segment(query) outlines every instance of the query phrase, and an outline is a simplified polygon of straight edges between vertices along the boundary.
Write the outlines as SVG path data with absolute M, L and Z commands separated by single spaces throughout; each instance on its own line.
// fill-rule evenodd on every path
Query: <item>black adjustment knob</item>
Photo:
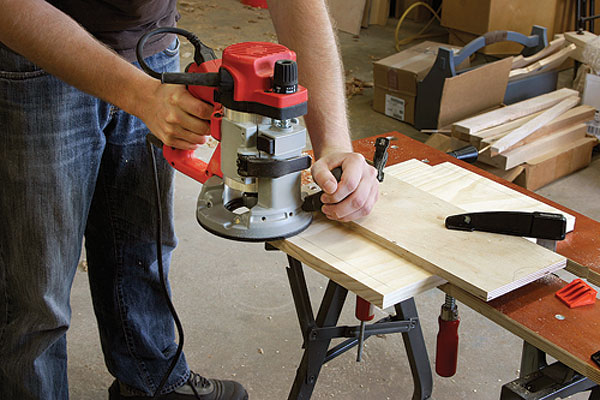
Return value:
M 273 92 L 281 94 L 287 94 L 296 93 L 298 86 L 298 70 L 296 62 L 292 60 L 277 60 L 274 65 L 273 88 Z

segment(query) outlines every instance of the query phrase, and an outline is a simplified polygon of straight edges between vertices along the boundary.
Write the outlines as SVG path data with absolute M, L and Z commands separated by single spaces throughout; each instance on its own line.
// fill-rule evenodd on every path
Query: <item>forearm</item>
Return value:
M 111 103 L 132 114 L 140 116 L 144 93 L 151 93 L 153 90 L 140 90 L 153 88 L 161 83 L 136 68 L 100 43 L 71 18 L 45 1 L 37 0 L 2 0 L 0 4 L 3 11 L 0 15 L 0 41 L 15 51 L 24 56 L 47 71 L 79 89 Z
M 271 0 L 268 4 L 279 41 L 297 53 L 300 83 L 308 89 L 309 93 L 308 113 L 305 119 L 315 154 L 319 158 L 329 153 L 340 151 L 351 151 L 352 147 L 350 139 L 345 97 L 343 70 L 335 35 L 323 0 Z

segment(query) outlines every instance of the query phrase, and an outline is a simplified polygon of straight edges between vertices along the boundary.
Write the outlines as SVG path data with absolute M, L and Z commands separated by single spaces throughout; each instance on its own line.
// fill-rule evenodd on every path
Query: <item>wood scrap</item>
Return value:
M 482 130 L 503 124 L 519 118 L 551 107 L 565 99 L 571 96 L 578 96 L 579 92 L 567 88 L 563 88 L 558 90 L 516 103 L 510 105 L 505 107 L 456 122 L 453 127 L 456 131 L 469 134 L 473 134 Z
M 356 95 L 361 95 L 364 88 L 370 88 L 374 87 L 373 82 L 366 82 L 356 77 L 352 77 L 345 82 L 346 97 L 349 99 Z
M 531 143 L 492 157 L 485 153 L 480 154 L 479 160 L 486 163 L 506 170 L 540 156 L 550 152 L 556 151 L 581 138 L 586 136 L 587 126 L 584 124 L 579 124 L 565 129 L 540 139 Z
M 540 138 L 556 132 L 573 124 L 584 123 L 593 119 L 595 114 L 595 108 L 588 105 L 581 105 L 571 109 L 537 130 L 525 138 L 506 150 L 508 151 L 532 142 Z M 486 146 L 491 144 L 499 138 L 498 136 L 492 136 L 481 140 L 481 146 Z M 509 132 L 504 132 L 505 134 Z
M 522 68 L 531 64 L 557 51 L 561 48 L 565 46 L 566 40 L 562 34 L 559 37 L 552 41 L 543 49 L 531 56 L 527 57 L 520 55 L 513 58 L 512 69 Z
M 553 54 L 535 62 L 525 67 L 511 70 L 509 74 L 509 80 L 520 79 L 530 74 L 554 68 L 559 66 L 571 55 L 576 51 L 577 47 L 572 43 Z
M 541 114 L 527 122 L 520 127 L 514 130 L 492 144 L 490 151 L 492 156 L 503 152 L 540 128 L 573 107 L 579 103 L 580 99 L 578 96 L 573 96 L 565 99 L 545 111 Z
M 580 35 L 578 32 L 565 32 L 564 36 L 567 41 L 576 45 L 577 49 L 571 56 L 574 59 L 580 62 L 585 62 L 583 55 L 587 43 L 591 41 L 598 36 L 587 31 L 582 31 Z
M 500 125 L 474 133 L 473 135 L 469 135 L 469 139 L 470 143 L 479 148 L 481 148 L 489 145 L 491 142 L 484 143 L 485 140 L 492 139 L 496 139 L 504 135 L 521 126 L 532 119 L 541 114 L 541 112 L 537 112 Z

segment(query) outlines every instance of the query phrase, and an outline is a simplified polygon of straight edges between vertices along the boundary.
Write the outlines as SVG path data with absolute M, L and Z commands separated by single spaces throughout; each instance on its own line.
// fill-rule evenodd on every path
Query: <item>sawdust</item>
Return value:
M 88 265 L 87 260 L 81 260 L 78 264 L 77 269 L 83 272 L 87 272 L 88 270 Z
M 346 87 L 346 97 L 349 99 L 356 95 L 362 95 L 364 88 L 370 88 L 374 87 L 373 82 L 366 82 L 360 79 L 352 76 L 349 80 L 348 78 L 345 83 Z

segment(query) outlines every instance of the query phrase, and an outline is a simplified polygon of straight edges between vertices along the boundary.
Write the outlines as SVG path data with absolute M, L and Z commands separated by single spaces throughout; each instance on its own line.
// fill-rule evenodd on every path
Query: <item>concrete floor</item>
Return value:
M 232 242 L 211 236 L 196 224 L 194 207 L 201 185 L 179 174 L 176 186 L 176 226 L 180 244 L 174 255 L 171 279 L 175 303 L 186 332 L 185 352 L 191 368 L 206 376 L 238 380 L 244 384 L 253 400 L 278 400 L 286 398 L 302 354 L 300 333 L 285 272 L 286 258 L 282 253 L 265 253 L 262 245 Z M 521 340 L 464 306 L 460 306 L 461 317 L 459 366 L 457 374 L 450 379 L 434 376 L 434 399 L 498 399 L 501 385 L 518 377 Z M 412 381 L 400 334 L 367 341 L 363 363 L 355 363 L 355 352 L 346 354 L 324 366 L 312 399 L 410 399 L 412 391 Z M 68 334 L 70 390 L 72 399 L 94 400 L 107 398 L 107 389 L 113 379 L 104 366 L 85 271 L 77 272 L 72 293 L 73 320 Z M 201 39 L 218 51 L 232 43 L 250 40 L 273 41 L 275 37 L 266 11 L 244 7 L 236 0 L 180 0 L 181 26 L 197 33 Z M 394 20 L 386 27 L 371 26 L 356 37 L 340 32 L 340 40 L 345 67 L 349 74 L 366 81 L 372 81 L 371 61 L 394 53 Z M 541 189 L 539 193 L 600 221 L 600 160 L 597 156 L 590 167 Z M 354 139 L 391 131 L 398 131 L 420 140 L 427 138 L 407 125 L 373 111 L 371 107 L 372 89 L 366 89 L 363 94 L 350 99 L 349 106 Z M 442 292 L 433 290 L 415 297 L 430 357 L 433 363 L 439 309 L 444 297 Z M 307 280 L 315 307 L 327 283 L 325 277 L 306 268 Z M 354 301 L 349 301 L 340 322 L 346 324 L 356 324 L 353 314 Z M 190 46 L 184 45 L 182 52 L 182 65 L 187 64 L 192 56 Z M 580 394 L 572 398 L 583 399 L 588 397 Z

